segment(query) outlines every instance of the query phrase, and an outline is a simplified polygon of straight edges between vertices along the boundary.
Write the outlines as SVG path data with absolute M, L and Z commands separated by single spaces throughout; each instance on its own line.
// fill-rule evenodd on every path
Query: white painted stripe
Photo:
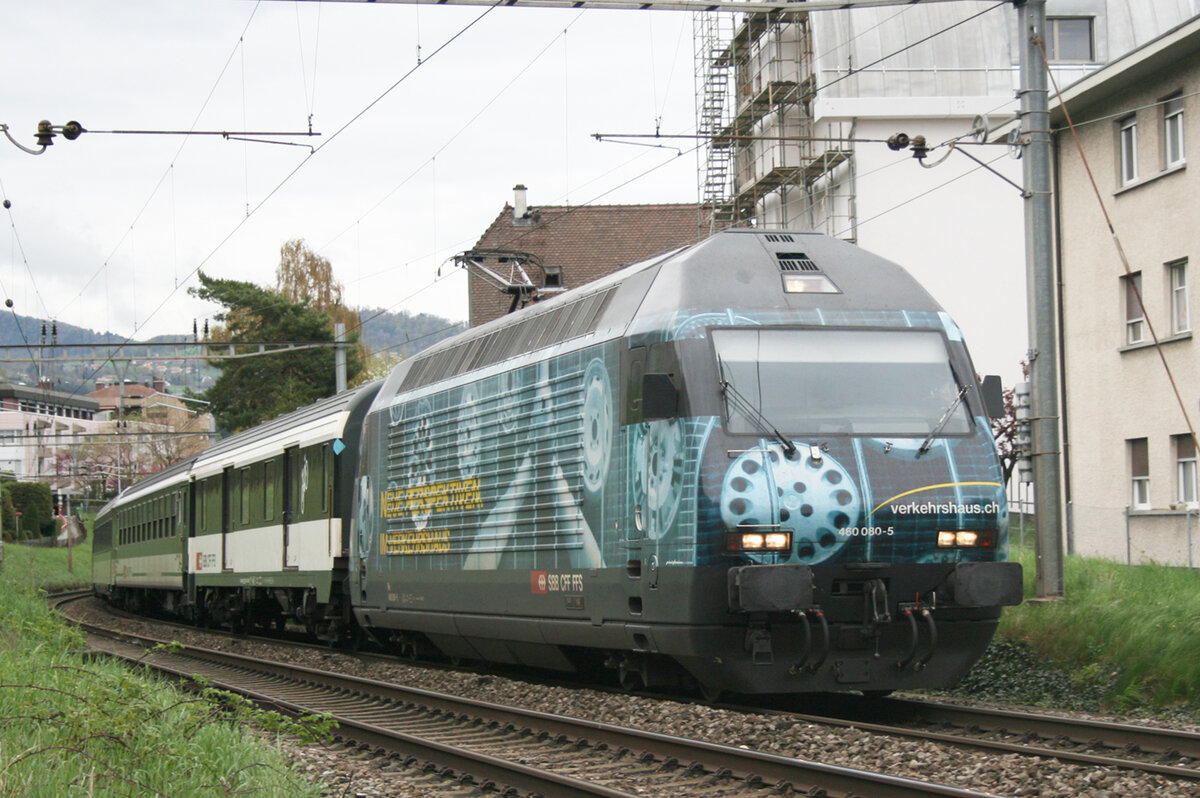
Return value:
M 225 563 L 233 573 L 272 573 L 283 571 L 284 547 L 282 524 L 228 533 L 225 537 Z M 303 571 L 332 571 L 334 558 L 340 555 L 342 548 L 342 526 L 340 518 L 295 523 L 289 526 L 288 565 Z M 222 535 L 210 534 L 188 539 L 188 572 L 201 575 L 222 573 Z
M 113 558 L 114 583 L 119 586 L 148 587 L 182 589 L 183 580 L 182 573 L 183 565 L 181 555 L 175 553 Z

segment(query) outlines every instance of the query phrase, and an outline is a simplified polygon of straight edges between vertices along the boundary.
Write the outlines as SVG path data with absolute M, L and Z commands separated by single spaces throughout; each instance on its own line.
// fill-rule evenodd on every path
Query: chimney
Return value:
M 166 393 L 166 382 L 161 378 L 156 377 L 153 381 L 152 386 L 153 390 L 159 393 Z
M 526 191 L 528 189 L 522 184 L 518 184 L 513 189 L 514 195 L 513 222 L 514 226 L 526 226 L 530 225 Z

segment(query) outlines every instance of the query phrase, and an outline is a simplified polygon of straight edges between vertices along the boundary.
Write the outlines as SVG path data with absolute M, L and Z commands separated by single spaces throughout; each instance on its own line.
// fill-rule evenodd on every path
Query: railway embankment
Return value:
M 43 592 L 88 583 L 91 559 L 87 550 L 37 549 L 8 544 L 0 579 L 0 754 L 0 794 L 53 798 L 65 795 L 287 795 L 302 798 L 322 795 L 322 789 L 295 774 L 281 748 L 285 737 L 270 733 L 303 731 L 283 718 L 217 694 L 186 693 L 108 660 L 86 658 L 82 633 L 64 623 L 47 607 Z
M 1026 603 L 1006 610 L 999 631 L 987 653 L 954 692 L 966 697 L 1061 709 L 1177 718 L 1200 723 L 1200 570 L 1151 564 L 1133 565 L 1075 556 L 1065 558 L 1063 598 L 1046 601 L 1029 601 L 1034 594 L 1034 552 L 1014 547 L 1012 557 L 1024 563 Z
M 290 744 L 268 734 L 245 734 L 248 727 L 271 716 L 232 716 L 212 703 L 79 654 L 83 642 L 46 609 L 41 592 L 86 583 L 91 561 L 86 547 L 70 553 L 73 573 L 67 570 L 67 551 L 9 546 L 0 584 L 0 714 L 14 721 L 0 725 L 0 794 L 58 795 L 78 786 L 82 794 L 105 794 L 113 785 L 146 785 L 145 794 L 225 794 L 256 790 L 261 794 L 320 795 L 320 791 L 295 776 L 281 749 Z M 1001 634 L 958 691 L 965 702 L 993 701 L 1123 716 L 1153 715 L 1200 723 L 1194 651 L 1200 650 L 1200 574 L 1184 570 L 1067 558 L 1066 598 L 1007 609 Z M 1032 595 L 1032 554 L 1016 551 L 1027 570 L 1027 595 Z M 336 773 L 337 763 L 325 762 L 315 770 Z

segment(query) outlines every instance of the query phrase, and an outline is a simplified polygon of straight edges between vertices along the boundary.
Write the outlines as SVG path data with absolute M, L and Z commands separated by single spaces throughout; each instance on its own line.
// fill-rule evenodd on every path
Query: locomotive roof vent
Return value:
M 786 242 L 793 242 L 794 238 L 792 235 L 784 233 L 779 234 L 773 233 L 764 234 L 764 238 L 768 241 L 777 243 Z
M 779 264 L 780 270 L 786 272 L 818 272 L 821 270 L 817 265 L 806 253 L 800 252 L 778 252 L 776 254 Z

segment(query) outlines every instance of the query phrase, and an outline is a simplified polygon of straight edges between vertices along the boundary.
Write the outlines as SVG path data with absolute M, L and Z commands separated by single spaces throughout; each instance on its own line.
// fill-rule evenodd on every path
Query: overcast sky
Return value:
M 322 136 L 290 139 L 304 147 L 229 141 L 217 136 L 85 134 L 74 142 L 58 138 L 44 154 L 31 156 L 0 136 L 0 184 L 10 205 L 0 246 L 0 288 L 18 313 L 136 337 L 191 332 L 193 318 L 208 318 L 217 310 L 186 295 L 196 271 L 273 286 L 280 245 L 298 236 L 331 262 L 352 306 L 433 312 L 456 320 L 466 318 L 465 277 L 448 260 L 474 243 L 521 182 L 528 186 L 530 204 L 695 202 L 696 160 L 687 141 L 682 151 L 596 142 L 591 134 L 694 131 L 692 20 L 689 13 L 406 6 L 388 4 L 254 2 L 250 0 L 117 0 L 102 2 L 7 3 L 0 32 L 0 120 L 20 143 L 33 148 L 37 122 L 78 120 L 87 130 L 308 131 Z

